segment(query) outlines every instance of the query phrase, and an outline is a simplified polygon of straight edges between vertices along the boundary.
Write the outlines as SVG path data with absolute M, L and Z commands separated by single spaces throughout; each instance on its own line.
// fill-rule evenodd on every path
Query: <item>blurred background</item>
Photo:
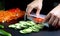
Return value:
M 5 1 L 4 0 L 0 0 L 0 10 L 5 10 Z
M 4 9 L 7 10 L 13 8 L 20 8 L 20 9 L 25 11 L 28 4 L 32 2 L 34 0 L 0 0 L 0 9 Z M 43 6 L 41 12 L 41 13 L 46 15 L 47 13 L 60 3 L 60 0 L 43 0 Z

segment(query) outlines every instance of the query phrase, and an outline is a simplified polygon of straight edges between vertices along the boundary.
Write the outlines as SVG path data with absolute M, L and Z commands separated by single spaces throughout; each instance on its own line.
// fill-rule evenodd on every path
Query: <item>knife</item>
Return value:
M 27 14 L 25 13 L 24 17 L 24 21 L 28 20 L 27 19 Z
M 30 17 L 28 17 L 26 18 L 33 21 L 33 18 L 36 18 L 36 17 L 35 14 L 31 14 Z M 38 17 L 37 18 L 43 18 L 44 19 L 46 15 L 39 14 L 41 15 Z M 48 22 L 42 23 L 44 26 L 49 27 L 49 26 Z
M 33 21 L 32 17 L 33 18 L 37 16 L 34 14 L 34 13 L 29 15 L 31 16 L 29 17 L 28 18 L 26 13 L 25 13 L 24 17 L 24 21 L 26 21 L 28 19 Z M 40 16 L 36 18 L 43 18 L 44 19 L 46 15 L 44 15 L 40 14 Z M 46 21 L 46 23 L 42 23 L 44 26 L 49 27 L 49 25 Z M 28 9 L 26 9 L 26 12 L 27 12 Z M 32 10 L 32 12 L 33 12 L 33 11 Z

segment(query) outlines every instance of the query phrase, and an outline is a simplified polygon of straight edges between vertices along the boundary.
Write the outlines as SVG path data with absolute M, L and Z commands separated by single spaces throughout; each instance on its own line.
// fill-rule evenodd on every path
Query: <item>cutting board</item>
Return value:
M 12 36 L 58 36 L 56 35 L 60 36 L 60 30 L 58 31 L 51 31 L 53 32 L 49 31 L 50 30 L 49 28 L 45 28 L 40 31 L 36 33 L 34 32 L 27 34 L 23 34 L 19 33 L 19 30 L 17 30 L 10 28 L 6 27 L 3 29 L 12 34 Z M 39 15 L 44 17 L 46 16 L 44 15 Z M 50 29 L 52 30 L 54 29 L 52 28 Z M 30 17 L 30 19 L 31 19 L 31 18 Z M 46 29 L 46 30 L 45 31 L 45 29 Z

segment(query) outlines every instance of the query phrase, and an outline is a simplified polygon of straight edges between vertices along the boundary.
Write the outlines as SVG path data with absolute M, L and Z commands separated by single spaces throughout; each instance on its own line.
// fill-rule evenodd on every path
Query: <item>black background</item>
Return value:
M 32 2 L 34 0 L 0 0 L 2 2 L 3 6 L 5 9 L 6 10 L 13 8 L 17 8 L 16 7 L 20 8 L 20 9 L 25 11 L 28 4 Z M 60 0 L 43 0 L 43 6 L 41 12 L 41 13 L 46 14 L 50 11 L 56 6 L 60 3 Z
M 16 7 L 20 8 L 20 9 L 25 11 L 28 4 L 32 2 L 34 0 L 5 0 L 5 8 L 6 10 L 12 8 L 16 8 Z M 43 6 L 41 12 L 41 13 L 46 14 L 50 11 L 56 6 L 60 3 L 60 0 L 43 0 Z

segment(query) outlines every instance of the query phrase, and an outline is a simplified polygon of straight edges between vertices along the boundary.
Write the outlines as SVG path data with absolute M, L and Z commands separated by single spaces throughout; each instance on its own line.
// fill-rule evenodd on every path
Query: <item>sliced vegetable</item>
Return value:
M 0 35 L 3 36 L 13 36 L 11 34 L 5 31 L 0 29 Z
M 0 28 L 4 28 L 4 26 L 2 25 L 0 25 Z
M 32 21 L 19 21 L 21 22 L 11 25 L 9 25 L 10 28 L 21 29 L 23 30 L 20 30 L 19 32 L 24 34 L 33 32 L 37 32 L 45 26 L 42 24 L 37 24 Z M 24 29 L 22 29 L 23 27 Z
M 20 33 L 26 34 L 27 33 L 31 33 L 32 31 L 32 29 L 28 28 L 29 29 L 20 30 Z
M 35 23 L 31 21 L 26 21 L 28 22 L 24 21 L 19 21 L 21 22 L 11 25 L 8 26 L 12 28 L 13 28 L 17 29 L 15 28 L 19 29 L 24 28 L 29 28 L 27 27 L 35 25 Z
M 25 11 L 23 11 L 18 8 L 14 9 L 10 9 L 5 11 L 6 10 L 0 10 L 0 22 L 2 23 L 7 22 L 11 22 L 13 20 L 17 20 L 19 17 L 20 19 L 24 17 Z
M 18 11 L 19 13 L 20 9 L 18 8 L 15 8 L 7 10 L 10 12 L 17 12 Z
M 40 23 L 43 22 L 44 19 L 42 18 L 33 18 L 33 19 L 36 23 Z
M 11 34 L 1 29 L 1 28 L 5 28 L 4 27 L 3 25 L 0 25 L 0 36 L 13 36 Z
M 39 25 L 36 25 L 32 26 L 26 29 L 20 30 L 20 33 L 26 34 L 27 33 L 35 32 L 39 32 L 40 29 L 42 29 L 42 25 L 41 28 Z
M 9 27 L 15 28 L 17 26 L 13 25 L 9 25 Z

